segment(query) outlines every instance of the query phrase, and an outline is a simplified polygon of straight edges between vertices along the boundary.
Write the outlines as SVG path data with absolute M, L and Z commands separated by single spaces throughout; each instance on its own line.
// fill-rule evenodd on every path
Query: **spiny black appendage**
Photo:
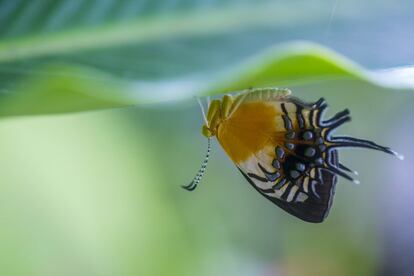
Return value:
M 393 155 L 400 159 L 404 159 L 404 157 L 396 152 L 387 147 L 382 146 L 368 140 L 351 137 L 345 136 L 336 136 L 332 137 L 329 135 L 331 131 L 342 125 L 342 124 L 351 120 L 348 108 L 334 115 L 331 119 L 322 122 L 322 126 L 328 128 L 328 134 L 326 138 L 331 144 L 328 148 L 353 147 L 365 148 L 382 151 L 389 154 Z M 353 171 L 346 168 L 346 171 L 352 172 Z
M 190 184 L 186 185 L 184 185 L 181 187 L 189 191 L 193 191 L 197 186 L 200 182 L 206 170 L 207 165 L 210 154 L 211 148 L 211 142 L 209 137 L 208 140 L 208 146 L 206 155 L 204 160 L 197 174 Z
M 331 131 L 342 125 L 342 124 L 351 120 L 348 108 L 334 115 L 331 119 L 322 122 L 321 126 L 327 129 L 327 133 L 325 139 L 329 142 L 328 151 L 336 148 L 351 147 L 356 147 L 377 150 L 393 155 L 402 160 L 404 157 L 396 152 L 387 147 L 381 146 L 371 141 L 352 137 L 342 136 L 330 136 Z M 328 163 L 326 169 L 345 178 L 354 182 L 355 183 L 359 183 L 359 181 L 355 180 L 346 173 L 347 172 L 357 175 L 359 174 L 355 171 L 354 171 L 339 163 L 337 167 L 332 165 Z
M 330 146 L 331 148 L 348 147 L 354 147 L 365 148 L 382 151 L 389 154 L 393 155 L 402 160 L 404 159 L 404 156 L 392 150 L 388 147 L 381 146 L 371 141 L 367 140 L 350 137 L 344 136 L 336 136 L 331 138 L 332 145 Z

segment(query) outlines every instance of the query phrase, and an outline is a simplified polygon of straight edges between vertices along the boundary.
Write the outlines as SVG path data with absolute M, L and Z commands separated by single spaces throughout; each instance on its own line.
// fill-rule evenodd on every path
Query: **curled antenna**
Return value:
M 197 186 L 200 182 L 206 170 L 207 165 L 210 154 L 211 148 L 211 138 L 208 138 L 208 143 L 207 152 L 204 160 L 197 174 L 194 178 L 191 183 L 187 185 L 184 185 L 181 187 L 189 191 L 193 191 Z

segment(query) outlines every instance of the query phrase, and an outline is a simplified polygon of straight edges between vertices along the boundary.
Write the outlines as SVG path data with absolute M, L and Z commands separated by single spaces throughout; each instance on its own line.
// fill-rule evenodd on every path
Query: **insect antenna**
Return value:
M 206 115 L 203 104 L 200 99 L 200 98 L 197 97 L 197 101 L 201 109 L 202 114 L 204 122 L 208 127 L 208 123 Z M 209 99 L 208 97 L 208 101 L 209 102 Z M 208 105 L 210 104 L 208 103 Z
M 194 178 L 191 183 L 187 185 L 184 185 L 181 187 L 189 191 L 193 191 L 197 186 L 200 182 L 202 178 L 205 173 L 209 158 L 211 150 L 211 138 L 208 138 L 208 143 L 207 152 L 204 160 L 197 174 Z

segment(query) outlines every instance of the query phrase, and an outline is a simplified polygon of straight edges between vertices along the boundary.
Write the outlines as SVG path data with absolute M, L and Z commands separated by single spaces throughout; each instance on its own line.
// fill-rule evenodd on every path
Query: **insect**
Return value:
M 338 161 L 338 148 L 355 147 L 372 149 L 382 151 L 403 159 L 401 155 L 387 147 L 381 146 L 371 141 L 345 136 L 331 136 L 334 130 L 351 119 L 348 108 L 327 119 L 323 119 L 323 114 L 327 107 L 326 101 L 322 98 L 313 103 L 306 103 L 292 96 L 289 89 L 271 88 L 256 88 L 247 90 L 235 95 L 226 95 L 220 100 L 213 100 L 208 105 L 208 111 L 206 115 L 200 100 L 204 121 L 201 133 L 208 138 L 207 154 L 196 176 L 190 184 L 182 187 L 190 191 L 196 188 L 205 172 L 211 149 L 211 138 L 215 136 L 224 150 L 250 184 L 262 195 L 287 212 L 307 222 L 322 222 L 327 216 L 331 207 L 338 175 L 356 183 L 360 183 L 349 174 L 358 174 Z

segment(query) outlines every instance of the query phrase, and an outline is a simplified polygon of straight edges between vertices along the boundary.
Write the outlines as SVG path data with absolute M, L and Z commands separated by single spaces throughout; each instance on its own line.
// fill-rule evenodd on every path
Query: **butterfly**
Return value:
M 313 103 L 308 103 L 292 96 L 290 89 L 274 88 L 252 88 L 233 95 L 224 95 L 221 100 L 217 99 L 210 102 L 206 115 L 200 100 L 204 121 L 202 128 L 202 134 L 208 138 L 207 154 L 196 176 L 190 184 L 182 187 L 190 191 L 196 188 L 205 172 L 211 149 L 211 138 L 216 137 L 219 143 L 224 150 L 250 184 L 262 195 L 287 212 L 305 221 L 317 223 L 325 220 L 331 208 L 338 176 L 345 178 L 355 183 L 360 183 L 349 174 L 358 174 L 339 162 L 338 148 L 351 147 L 365 148 L 382 151 L 403 159 L 403 157 L 391 149 L 366 140 L 345 136 L 332 136 L 333 131 L 345 123 L 351 120 L 349 109 L 339 112 L 330 119 L 324 119 L 323 115 L 328 106 L 326 101 L 322 98 Z

